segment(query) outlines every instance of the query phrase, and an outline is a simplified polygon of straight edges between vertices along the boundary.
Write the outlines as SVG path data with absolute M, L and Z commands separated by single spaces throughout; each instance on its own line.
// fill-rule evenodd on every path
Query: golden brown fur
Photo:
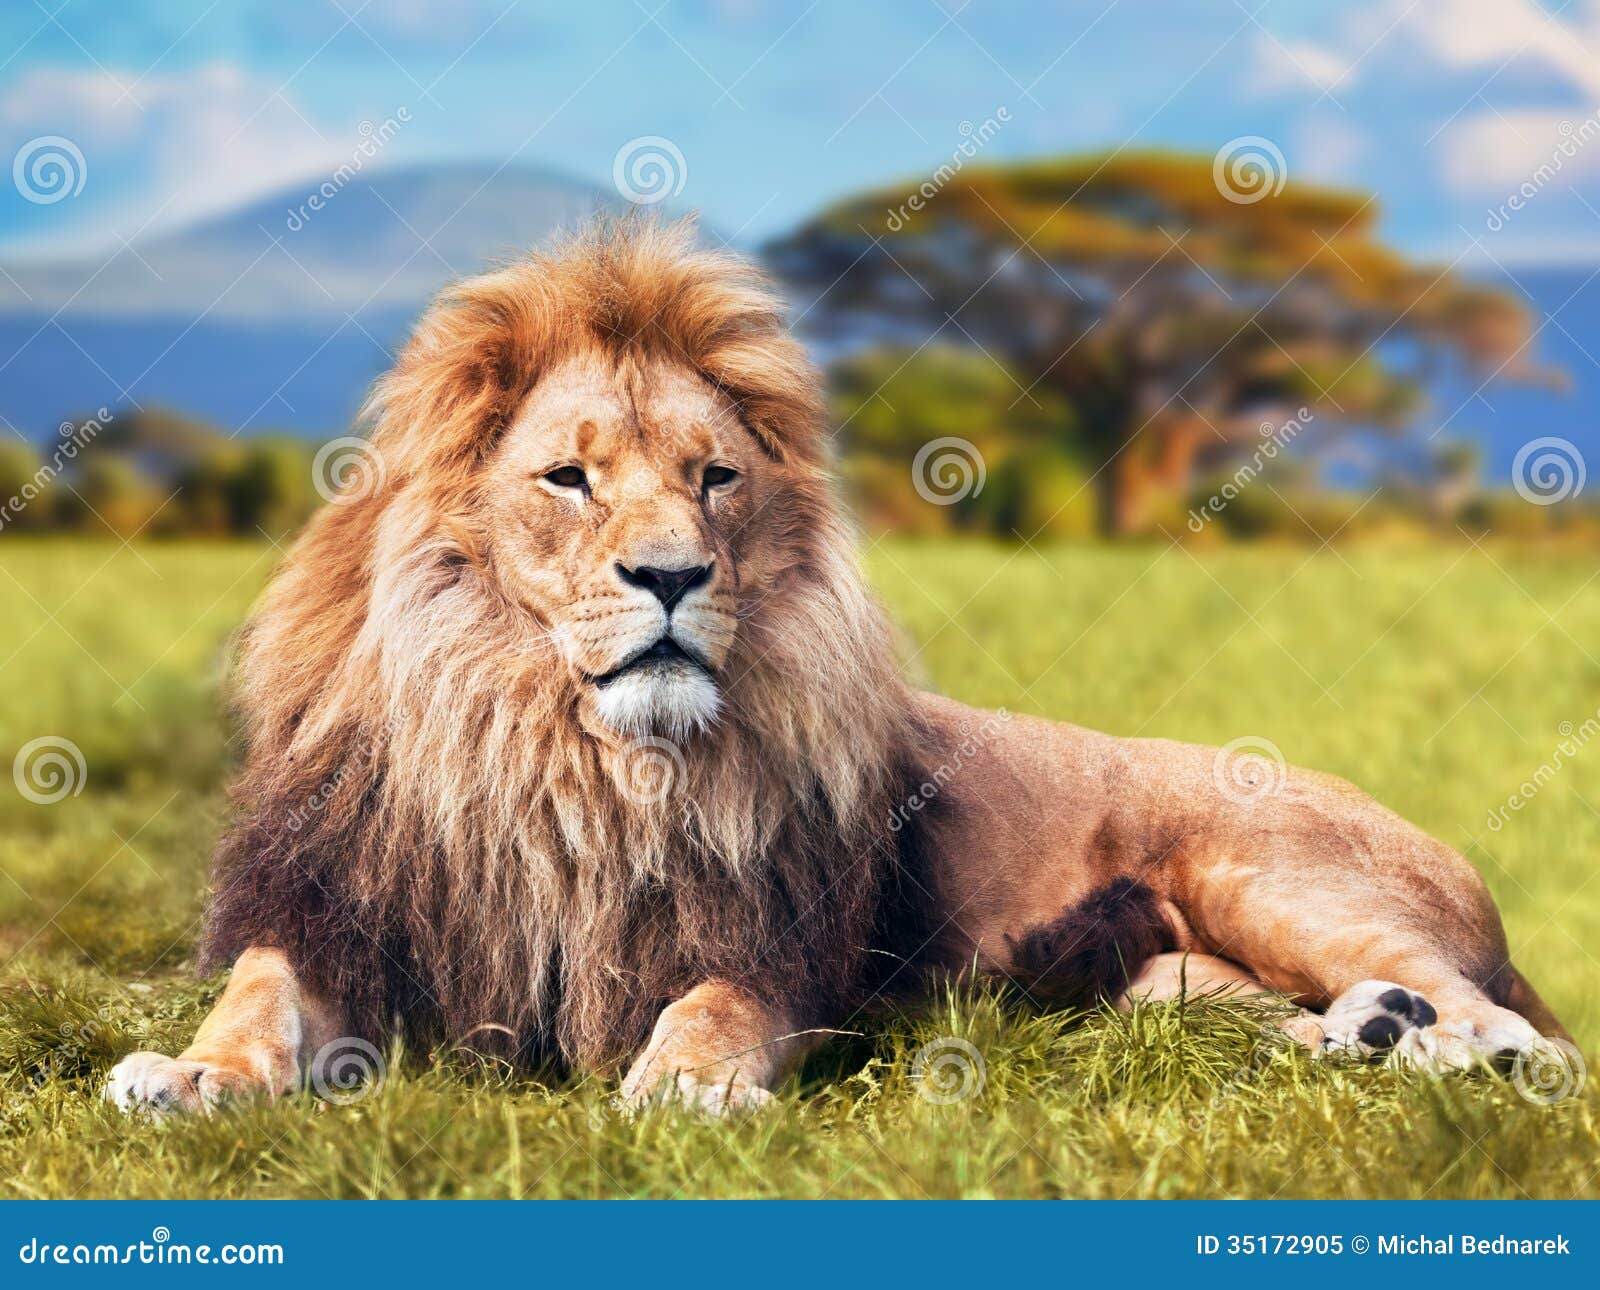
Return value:
M 1166 950 L 1193 952 L 1197 974 L 1237 989 L 1277 988 L 1329 1013 L 1303 1036 L 1349 1040 L 1389 980 L 1434 998 L 1440 1023 L 1404 1036 L 1414 1057 L 1447 1064 L 1522 1043 L 1555 1023 L 1509 963 L 1497 913 L 1470 865 L 1346 784 L 1294 770 L 1269 795 L 1230 799 L 1211 750 L 990 714 L 906 690 L 884 621 L 865 589 L 827 476 L 819 385 L 752 269 L 692 247 L 685 229 L 600 227 L 552 253 L 456 286 L 432 307 L 368 408 L 376 485 L 343 496 L 316 516 L 269 588 L 243 639 L 236 694 L 248 750 L 233 828 L 218 848 L 203 966 L 248 969 L 180 1060 L 138 1054 L 119 1067 L 110 1092 L 123 1104 L 204 1105 L 201 1087 L 285 1089 L 288 1053 L 306 1075 L 308 1036 L 345 1033 L 379 1043 L 397 1026 L 427 1044 L 454 1040 L 531 1062 L 610 1071 L 635 1058 L 623 1088 L 636 1101 L 665 1085 L 707 1105 L 757 1101 L 804 1052 L 802 1031 L 843 1023 L 892 977 L 909 984 L 924 964 L 1008 974 L 1042 1002 L 1074 1002 L 1124 987 L 1159 996 L 1188 977 Z M 686 656 L 636 667 L 669 639 Z M 669 600 L 663 571 L 693 590 Z

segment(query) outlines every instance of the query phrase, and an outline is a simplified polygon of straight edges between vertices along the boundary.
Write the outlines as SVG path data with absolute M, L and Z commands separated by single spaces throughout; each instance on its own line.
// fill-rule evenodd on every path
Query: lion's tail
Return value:
M 1148 958 L 1178 948 L 1179 941 L 1154 891 L 1131 878 L 1120 877 L 1090 893 L 1060 917 L 1017 938 L 1008 938 L 1014 977 L 1037 1001 L 1059 1008 L 1087 1007 L 1099 999 L 1117 999 Z

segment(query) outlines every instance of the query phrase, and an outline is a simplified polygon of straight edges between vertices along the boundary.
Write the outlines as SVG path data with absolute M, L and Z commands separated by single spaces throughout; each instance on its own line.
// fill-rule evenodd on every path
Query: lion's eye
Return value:
M 578 467 L 568 465 L 549 471 L 543 476 L 544 480 L 557 487 L 568 489 L 580 489 L 587 490 L 587 479 L 585 473 Z
M 723 466 L 711 466 L 706 469 L 703 478 L 703 487 L 708 490 L 724 487 L 730 484 L 738 478 L 739 472 L 731 468 Z

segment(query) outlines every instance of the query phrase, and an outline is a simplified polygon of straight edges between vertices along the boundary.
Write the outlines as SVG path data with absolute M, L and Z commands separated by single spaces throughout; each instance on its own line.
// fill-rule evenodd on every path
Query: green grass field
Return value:
M 270 546 L 117 544 L 0 543 L 0 755 L 53 735 L 82 751 L 82 791 L 42 803 L 0 779 L 0 1196 L 172 1196 L 1487 1197 L 1600 1195 L 1600 1098 L 1591 1086 L 1550 1106 L 1526 1099 L 1511 1081 L 1484 1077 L 1431 1081 L 1386 1070 L 1313 1063 L 1275 1041 L 1260 1007 L 1202 1001 L 1085 1017 L 1029 1015 L 985 994 L 943 1000 L 826 1049 L 772 1111 L 740 1124 L 709 1123 L 665 1113 L 619 1120 L 599 1082 L 557 1089 L 468 1069 L 447 1055 L 387 1053 L 387 1077 L 345 1106 L 305 1096 L 194 1121 L 128 1121 L 96 1101 L 106 1069 L 131 1048 L 179 1049 L 219 985 L 190 975 L 208 849 L 223 819 L 228 746 L 218 700 L 223 647 L 278 555 Z M 1581 746 L 1600 697 L 1600 591 L 1591 555 L 1458 546 L 1396 550 L 1023 548 L 891 541 L 870 548 L 869 570 L 902 626 L 914 677 L 971 702 L 1064 718 L 1115 732 L 1212 741 L 1264 736 L 1294 761 L 1345 775 L 1471 856 L 1505 910 L 1515 956 L 1589 1052 L 1600 1038 L 1600 747 Z M 969 1097 L 937 1102 L 911 1076 L 921 1046 L 953 1038 L 968 1044 Z M 1487 821 L 1521 785 L 1558 759 L 1561 763 L 1498 831 Z M 33 751 L 32 797 L 62 791 Z

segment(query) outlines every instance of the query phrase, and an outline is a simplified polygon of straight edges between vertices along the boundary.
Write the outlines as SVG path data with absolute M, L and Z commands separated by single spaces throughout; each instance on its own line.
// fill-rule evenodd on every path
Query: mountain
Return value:
M 327 436 L 346 430 L 370 382 L 392 363 L 392 353 L 427 300 L 447 281 L 491 266 L 598 212 L 626 207 L 613 191 L 543 169 L 450 163 L 361 173 L 311 204 L 324 179 L 315 178 L 219 216 L 91 258 L 0 264 L 0 418 L 31 439 L 45 438 L 65 419 L 103 407 L 170 405 L 248 435 L 271 428 Z
M 124 317 L 159 314 L 257 323 L 415 309 L 446 281 L 487 267 L 596 212 L 626 206 L 614 193 L 556 173 L 535 169 L 446 163 L 354 175 L 339 188 L 317 177 L 212 219 L 118 248 L 107 256 L 5 265 L 0 280 L 0 315 Z

